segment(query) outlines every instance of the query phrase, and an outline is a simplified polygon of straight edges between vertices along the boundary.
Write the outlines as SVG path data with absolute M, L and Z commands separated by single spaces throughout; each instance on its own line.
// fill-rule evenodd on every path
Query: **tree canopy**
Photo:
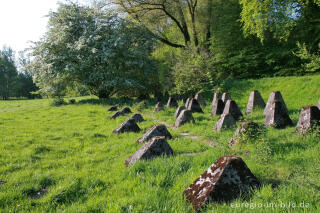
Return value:
M 33 75 L 37 83 L 42 89 L 49 90 L 53 90 L 52 93 L 58 93 L 62 91 L 65 86 L 71 82 L 78 82 L 86 86 L 92 93 L 102 98 L 106 98 L 114 94 L 130 96 L 142 96 L 156 90 L 157 84 L 157 73 L 153 61 L 149 56 L 154 44 L 154 41 L 148 30 L 140 26 L 120 17 L 109 11 L 99 10 L 75 4 L 61 4 L 56 12 L 49 13 L 49 29 L 42 39 L 34 44 L 33 49 L 33 55 L 34 59 L 31 65 L 33 71 Z
M 61 4 L 56 12 L 49 13 L 48 30 L 40 41 L 35 42 L 32 48 L 32 61 L 27 68 L 40 89 L 40 93 L 52 95 L 63 95 L 71 88 L 88 89 L 91 93 L 101 98 L 107 98 L 113 95 L 143 97 L 153 94 L 164 93 L 190 93 L 201 90 L 222 79 L 231 78 L 257 78 L 274 76 L 303 75 L 320 72 L 320 0 L 286 0 L 280 1 L 262 0 L 232 0 L 228 1 L 218 0 L 113 0 L 96 0 L 92 6 L 82 6 L 76 3 Z

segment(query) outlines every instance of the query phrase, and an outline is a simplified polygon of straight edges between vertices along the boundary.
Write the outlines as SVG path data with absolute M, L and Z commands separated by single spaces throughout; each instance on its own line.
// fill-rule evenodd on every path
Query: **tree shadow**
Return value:
M 76 103 L 78 105 L 86 104 L 99 105 L 117 105 L 115 104 L 122 105 L 129 105 L 131 106 L 133 104 L 134 100 L 129 98 L 117 98 L 111 97 L 113 98 L 103 99 L 99 99 L 93 98 L 85 99 L 81 100 Z

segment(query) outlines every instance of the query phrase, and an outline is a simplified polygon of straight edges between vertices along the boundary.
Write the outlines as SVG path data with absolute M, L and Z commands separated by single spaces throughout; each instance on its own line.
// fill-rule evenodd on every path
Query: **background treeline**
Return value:
M 279 1 L 269 0 L 150 0 L 96 0 L 85 6 L 75 3 L 62 3 L 56 12 L 49 12 L 48 30 L 41 39 L 32 45 L 29 56 L 32 60 L 25 68 L 32 77 L 42 95 L 59 96 L 74 92 L 74 94 L 93 94 L 101 98 L 107 98 L 114 95 L 145 98 L 151 95 L 158 97 L 164 94 L 173 93 L 186 94 L 209 89 L 226 78 L 261 78 L 265 77 L 314 74 L 320 72 L 320 0 L 283 0 Z
M 6 100 L 10 97 L 21 98 L 35 98 L 37 95 L 31 93 L 39 89 L 33 82 L 31 74 L 22 68 L 28 61 L 22 54 L 16 62 L 14 51 L 10 48 L 4 47 L 0 52 L 0 97 L 2 100 Z M 19 65 L 21 68 L 18 73 L 17 68 Z

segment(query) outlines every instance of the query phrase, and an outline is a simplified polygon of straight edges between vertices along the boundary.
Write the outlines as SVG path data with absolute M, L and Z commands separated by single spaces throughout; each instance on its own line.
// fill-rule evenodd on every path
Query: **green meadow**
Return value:
M 155 114 L 151 113 L 156 101 L 138 102 L 133 100 L 117 98 L 102 101 L 94 97 L 84 97 L 76 98 L 76 104 L 67 104 L 57 107 L 51 105 L 52 99 L 0 101 L 0 212 L 160 212 L 193 212 L 193 208 L 182 196 L 183 191 L 216 160 L 223 155 L 236 155 L 242 158 L 255 176 L 259 179 L 262 185 L 260 189 L 253 191 L 248 199 L 240 198 L 230 203 L 209 203 L 201 212 L 320 212 L 320 139 L 314 134 L 303 137 L 295 134 L 295 126 L 279 129 L 267 129 L 254 140 L 243 141 L 231 149 L 227 143 L 233 135 L 235 128 L 218 133 L 211 131 L 219 117 L 210 117 L 212 96 L 212 92 L 206 91 L 205 96 L 207 105 L 204 109 L 204 114 L 194 113 L 195 124 L 190 123 L 176 129 L 168 128 L 174 138 L 168 142 L 176 154 L 171 157 L 161 157 L 148 161 L 141 161 L 129 167 L 125 166 L 124 161 L 143 145 L 135 143 L 149 128 L 158 123 L 174 124 L 174 107 Z M 296 126 L 301 108 L 306 105 L 316 105 L 320 97 L 320 75 L 315 76 L 267 78 L 256 80 L 228 80 L 221 83 L 218 89 L 229 92 L 244 114 L 250 91 L 254 89 L 259 90 L 266 103 L 271 91 L 280 90 L 288 108 L 290 117 Z M 138 124 L 142 131 L 138 133 L 111 134 L 113 130 L 117 127 L 130 115 L 111 120 L 106 118 L 114 113 L 106 110 L 113 104 L 118 104 L 122 107 L 129 106 L 133 112 L 140 112 L 146 121 Z M 263 125 L 264 119 L 263 110 L 257 110 L 253 114 L 244 116 L 245 119 L 251 120 Z M 180 133 L 189 133 L 191 137 L 185 137 Z

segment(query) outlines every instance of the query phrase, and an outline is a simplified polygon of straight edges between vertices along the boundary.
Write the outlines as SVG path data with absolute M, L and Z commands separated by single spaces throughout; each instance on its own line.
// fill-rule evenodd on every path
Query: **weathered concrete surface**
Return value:
M 253 112 L 256 107 L 264 109 L 266 105 L 261 95 L 258 90 L 255 90 L 251 91 L 249 99 L 246 110 L 246 114 L 249 114 Z
M 179 106 L 176 110 L 174 116 L 176 118 L 179 116 L 182 111 L 186 109 L 186 107 L 184 106 Z
M 147 131 L 142 137 L 137 140 L 138 143 L 142 143 L 148 141 L 152 138 L 156 136 L 163 136 L 167 138 L 167 139 L 171 139 L 173 137 L 167 129 L 165 125 L 155 125 Z
M 229 99 L 225 105 L 224 109 L 223 114 L 228 114 L 228 113 L 232 115 L 233 116 L 235 120 L 239 120 L 240 117 L 244 117 L 243 116 L 235 101 L 231 99 Z
M 131 111 L 129 107 L 126 107 L 122 109 L 123 110 L 118 111 L 108 118 L 113 119 L 114 119 L 120 116 L 123 116 L 127 114 L 131 113 Z
M 252 188 L 258 188 L 260 184 L 259 180 L 255 177 L 245 163 L 240 157 L 230 155 L 221 157 L 215 162 L 211 166 L 211 167 L 197 178 L 183 193 L 187 201 L 191 203 L 196 211 L 198 211 L 209 202 L 216 202 L 218 203 L 231 201 L 237 198 L 241 195 L 246 196 Z
M 236 130 L 234 134 L 234 135 L 229 142 L 229 145 L 232 146 L 239 141 L 240 138 L 244 136 L 246 137 L 253 138 L 257 136 L 260 132 L 259 130 L 260 128 L 258 124 L 254 122 L 250 121 L 244 121 L 246 122 L 242 122 Z
M 227 101 L 231 99 L 231 97 L 229 93 L 226 92 L 222 94 L 222 98 L 221 98 L 224 103 L 226 104 Z
M 167 108 L 172 107 L 178 107 L 178 104 L 175 98 L 173 97 L 169 97 L 166 107 L 169 107 Z
M 297 124 L 296 131 L 299 132 L 303 134 L 305 134 L 312 131 L 315 128 L 320 127 L 320 111 L 318 107 L 314 106 L 303 106 L 299 118 L 299 120 Z
M 142 115 L 138 113 L 136 113 L 129 118 L 133 119 L 137 122 L 141 122 L 145 121 Z
M 153 111 L 154 112 L 156 112 L 164 110 L 164 109 L 163 105 L 161 101 L 157 102 L 157 103 Z
M 223 101 L 221 100 L 223 99 L 215 99 L 215 101 L 212 105 L 212 107 L 211 116 L 220 115 L 223 113 L 225 105 Z
M 219 92 L 214 92 L 213 99 L 211 105 L 213 105 L 217 99 L 222 99 L 222 94 Z
M 292 121 L 289 116 L 285 107 L 281 101 L 275 101 L 271 104 L 273 105 L 269 105 L 269 109 L 266 110 L 267 112 L 266 118 L 264 123 L 266 127 L 283 128 L 293 125 Z
M 128 118 L 130 119 L 125 120 L 120 126 L 113 131 L 114 134 L 118 134 L 126 132 L 139 132 L 140 130 L 139 126 L 136 123 L 134 119 Z
M 189 103 L 189 105 L 187 109 L 191 111 L 192 113 L 194 112 L 203 113 L 202 109 L 200 105 L 196 99 L 192 98 Z
M 222 114 L 219 119 L 215 125 L 213 130 L 216 131 L 220 132 L 223 128 L 224 129 L 230 128 L 236 125 L 236 121 L 232 115 L 230 114 Z
M 190 122 L 195 123 L 195 121 L 192 115 L 192 112 L 189 110 L 183 110 L 178 117 L 175 122 L 175 127 L 178 127 L 185 124 L 186 123 Z
M 186 108 L 188 108 L 191 100 L 192 98 L 193 97 L 188 97 L 190 98 L 187 98 L 185 105 Z
M 281 91 L 273 91 L 270 95 L 267 102 L 266 106 L 264 110 L 263 115 L 267 115 L 269 110 L 273 107 L 270 106 L 275 102 L 273 101 L 279 101 L 281 102 L 283 106 L 283 110 L 287 113 L 288 113 L 288 111 L 285 103 L 280 92 Z
M 194 98 L 195 99 L 197 100 L 200 105 L 205 107 L 206 105 L 205 101 L 202 95 L 200 94 L 202 93 L 197 93 Z
M 125 165 L 128 166 L 134 164 L 139 160 L 149 160 L 159 156 L 168 156 L 173 155 L 173 151 L 172 149 L 166 140 L 165 137 L 161 136 L 157 136 L 152 138 L 145 144 L 136 152 L 125 161 Z

